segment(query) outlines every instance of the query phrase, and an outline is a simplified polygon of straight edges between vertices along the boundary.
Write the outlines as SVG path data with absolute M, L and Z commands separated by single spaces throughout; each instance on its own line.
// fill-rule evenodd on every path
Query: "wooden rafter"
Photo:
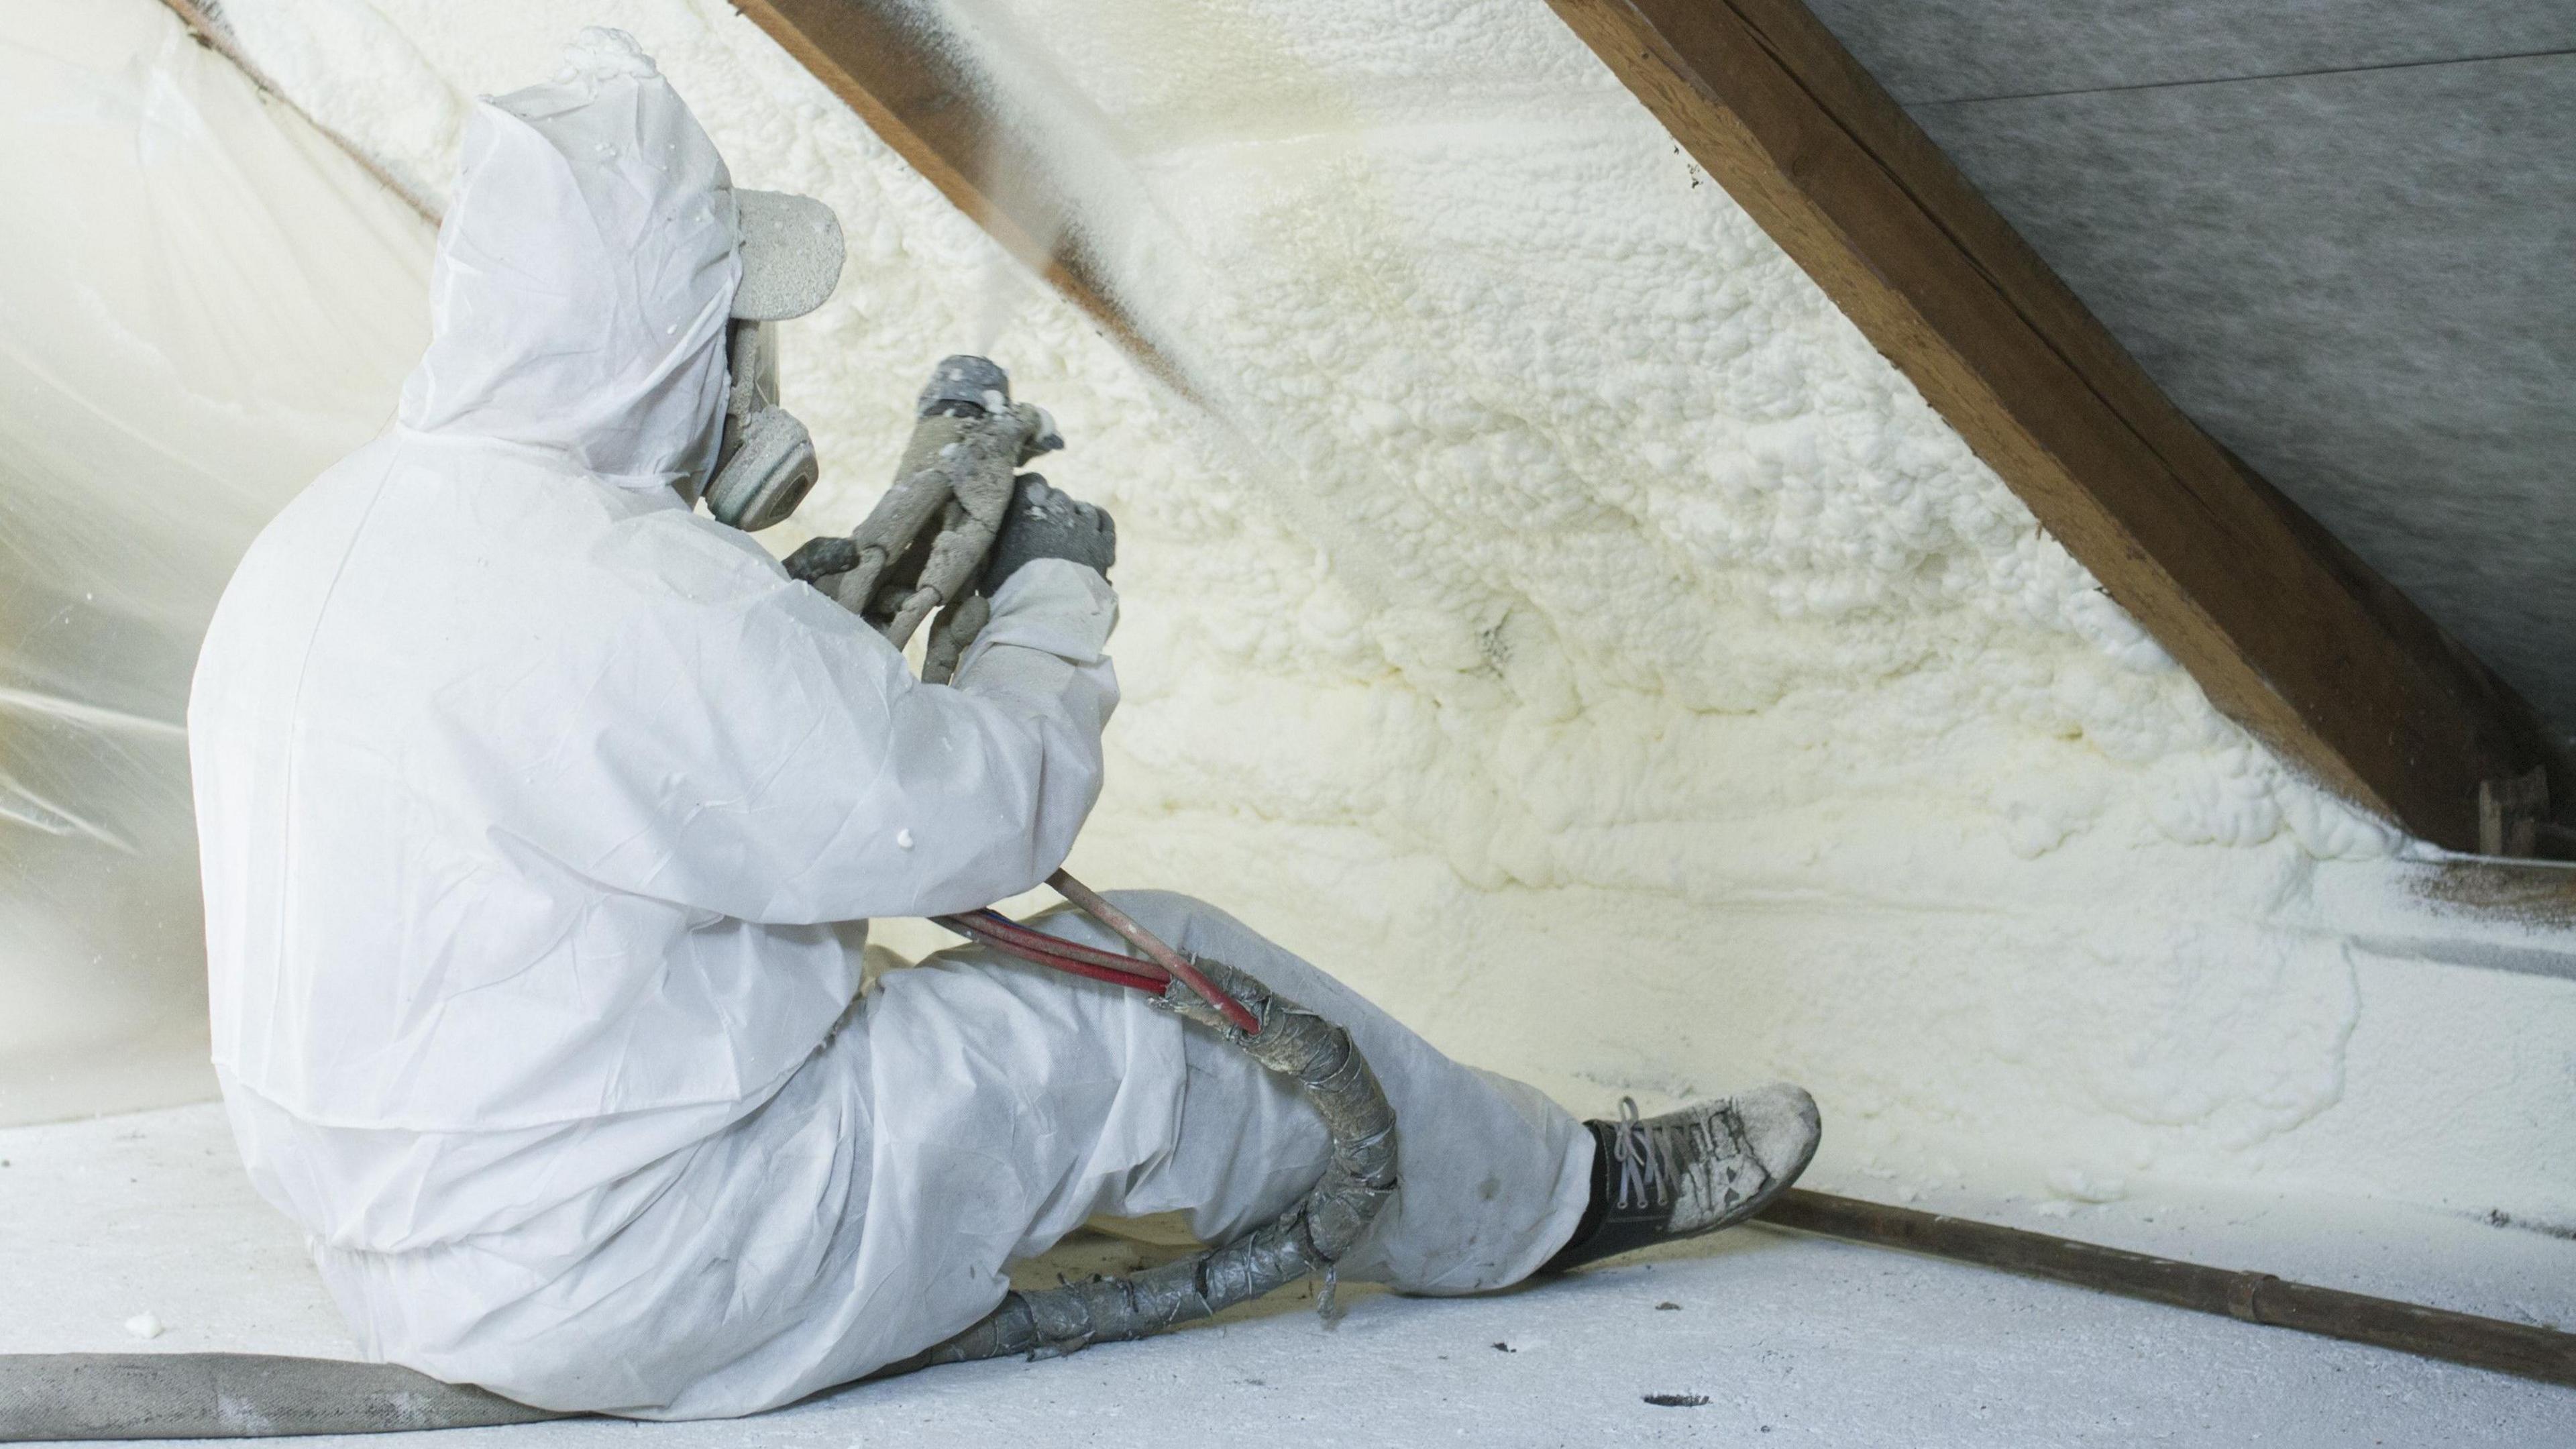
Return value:
M 884 141 L 1007 251 L 1046 279 L 1137 360 L 1173 386 L 1182 385 L 1176 371 L 1113 301 L 1086 246 L 1068 199 L 1032 147 L 998 114 L 949 39 L 927 27 L 917 9 L 890 0 L 737 0 L 737 7 L 854 111 Z
M 2192 423 L 1798 0 L 1549 0 L 1560 16 L 1907 376 L 2047 527 L 2199 682 L 2216 705 L 2322 783 L 2441 846 L 2492 853 L 2528 847 L 2534 774 L 2561 808 L 2576 804 L 2576 785 L 2525 702 L 2312 519 Z M 741 7 L 952 201 L 1167 381 L 1175 374 L 1110 296 L 1045 168 L 986 99 L 951 46 L 897 0 L 741 0 Z
M 2046 526 L 2198 681 L 2215 705 L 2319 781 L 2437 845 L 2468 851 L 2528 850 L 2535 771 L 2563 809 L 2576 801 L 2564 764 L 2530 708 L 2504 683 L 2286 497 L 2195 426 L 1799 0 L 1549 0 L 1558 15 L 1915 385 Z

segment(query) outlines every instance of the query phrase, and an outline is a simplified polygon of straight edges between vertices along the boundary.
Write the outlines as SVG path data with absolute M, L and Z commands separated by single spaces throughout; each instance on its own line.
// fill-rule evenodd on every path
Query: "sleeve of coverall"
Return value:
M 1100 792 L 1103 771 L 1101 738 L 1118 696 L 1115 676 L 1104 650 L 1116 618 L 1116 595 L 1097 571 L 1062 560 L 1040 560 L 1018 569 L 996 595 L 988 624 L 961 660 L 950 686 L 919 684 L 897 658 L 894 696 L 878 774 L 853 800 L 845 847 L 817 857 L 818 868 L 763 906 L 758 919 L 781 921 L 938 914 L 973 909 L 1034 888 L 1063 863 Z M 895 653 L 864 627 L 860 637 L 885 656 Z
M 919 877 L 907 910 L 872 913 L 927 915 L 979 907 L 1036 887 L 1062 865 L 1100 792 L 1103 774 L 1102 735 L 1118 700 L 1118 686 L 1104 647 L 1118 617 L 1116 595 L 1099 572 L 1068 560 L 1040 559 L 1021 566 L 998 591 L 988 623 L 961 659 L 949 687 L 914 684 L 909 697 L 924 710 L 1017 721 L 1016 735 L 1037 734 L 1041 748 L 1012 762 L 1033 772 L 1022 781 L 1027 806 L 1001 818 L 939 808 L 924 809 L 911 829 L 917 852 L 927 841 L 939 856 L 952 852 L 984 863 L 963 873 L 976 882 L 959 896 L 936 872 Z
M 607 789 L 520 793 L 508 813 L 527 823 L 531 840 L 583 874 L 616 888 L 749 921 L 786 925 L 972 910 L 1032 888 L 1061 864 L 1097 796 L 1102 775 L 1101 736 L 1118 694 L 1104 646 L 1116 619 L 1116 596 L 1097 572 L 1062 560 L 1039 560 L 1019 569 L 995 597 L 992 617 L 949 686 L 921 684 L 883 638 L 801 583 L 769 593 L 716 639 L 693 640 L 678 658 L 654 647 L 668 629 L 641 635 L 614 694 L 623 727 L 593 736 L 583 774 Z M 585 797 L 578 812 L 563 804 L 566 793 Z

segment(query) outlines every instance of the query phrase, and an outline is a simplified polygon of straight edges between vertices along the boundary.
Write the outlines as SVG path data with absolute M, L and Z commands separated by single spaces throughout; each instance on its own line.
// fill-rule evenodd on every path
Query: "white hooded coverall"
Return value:
M 556 82 L 477 106 L 433 271 L 434 338 L 387 434 L 324 473 L 261 534 L 226 592 L 207 637 L 188 713 L 207 906 L 215 1060 L 243 1157 L 260 1191 L 308 1230 L 320 1270 L 367 1354 L 548 1407 L 668 1418 L 744 1414 L 852 1380 L 960 1330 L 1000 1302 L 1009 1260 L 1040 1251 L 1092 1215 L 1189 1211 L 1202 1237 L 1224 1238 L 1286 1208 L 1321 1169 L 1325 1137 L 1309 1109 L 1230 1048 L 1126 992 L 960 949 L 858 994 L 865 918 L 963 911 L 1030 889 L 1062 861 L 1096 796 L 1115 680 L 1103 651 L 1117 603 L 1099 574 L 1060 559 L 1029 563 L 1006 584 L 954 687 L 920 685 L 881 637 L 674 493 L 712 461 L 724 392 L 723 334 L 739 270 L 729 178 L 710 142 L 647 60 L 611 49 Z M 1414 1292 L 1473 1292 L 1526 1276 L 1572 1232 L 1588 1194 L 1590 1135 L 1533 1090 L 1457 1066 L 1346 990 L 1205 906 L 1151 893 L 1120 900 L 1166 938 L 1243 968 L 1352 1029 L 1399 1109 L 1402 1190 L 1349 1268 Z M 1090 922 L 1056 915 L 1045 928 L 1108 946 Z

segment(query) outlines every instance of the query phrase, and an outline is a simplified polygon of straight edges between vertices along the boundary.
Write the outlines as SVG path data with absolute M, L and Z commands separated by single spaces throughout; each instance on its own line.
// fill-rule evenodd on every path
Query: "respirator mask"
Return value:
M 777 322 L 809 313 L 829 297 L 840 273 L 845 250 L 837 217 L 820 201 L 790 194 L 737 190 L 733 192 L 741 228 L 742 276 L 735 295 L 727 337 L 729 382 L 716 464 L 703 493 L 710 512 L 719 521 L 749 532 L 769 527 L 791 515 L 820 475 L 809 431 L 779 404 Z
M 711 514 L 720 521 L 745 531 L 758 531 L 789 517 L 818 478 L 820 470 L 807 428 L 778 403 L 776 323 L 736 320 L 729 325 L 728 350 L 730 377 L 717 463 L 704 495 Z

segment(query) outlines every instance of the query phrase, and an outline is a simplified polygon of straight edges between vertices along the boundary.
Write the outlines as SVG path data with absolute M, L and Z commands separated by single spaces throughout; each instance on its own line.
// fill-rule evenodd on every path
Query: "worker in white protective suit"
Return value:
M 975 948 L 942 953 L 860 995 L 866 919 L 964 911 L 1031 889 L 1063 860 L 1097 794 L 1116 681 L 1103 649 L 1116 616 L 1104 518 L 1067 500 L 1013 512 L 986 576 L 992 616 L 948 687 L 920 684 L 880 636 L 694 504 L 722 452 L 732 315 L 786 316 L 821 303 L 837 269 L 814 266 L 819 206 L 740 191 L 678 96 L 623 36 L 588 31 L 561 78 L 475 107 L 433 274 L 434 337 L 386 434 L 327 471 L 272 522 L 246 556 L 210 626 L 188 711 L 207 903 L 215 1061 L 242 1154 L 260 1191 L 307 1229 L 321 1273 L 367 1354 L 545 1407 L 660 1418 L 745 1414 L 859 1378 L 968 1326 L 1003 1298 L 1006 1268 L 1096 1216 L 1184 1212 L 1203 1239 L 1223 1240 L 1292 1204 L 1322 1170 L 1325 1133 L 1303 1102 L 1230 1047 L 1126 990 L 1043 973 Z M 1584 1125 L 1527 1087 L 1454 1064 L 1349 991 L 1210 908 L 1174 895 L 1117 898 L 1165 939 L 1239 967 L 1350 1030 L 1398 1111 L 1400 1191 L 1343 1269 L 1415 1293 L 1466 1293 L 1740 1217 L 1796 1175 L 1816 1138 L 1812 1103 L 1783 1087 L 1645 1122 Z M 1088 921 L 1058 915 L 1040 928 L 1108 947 Z

